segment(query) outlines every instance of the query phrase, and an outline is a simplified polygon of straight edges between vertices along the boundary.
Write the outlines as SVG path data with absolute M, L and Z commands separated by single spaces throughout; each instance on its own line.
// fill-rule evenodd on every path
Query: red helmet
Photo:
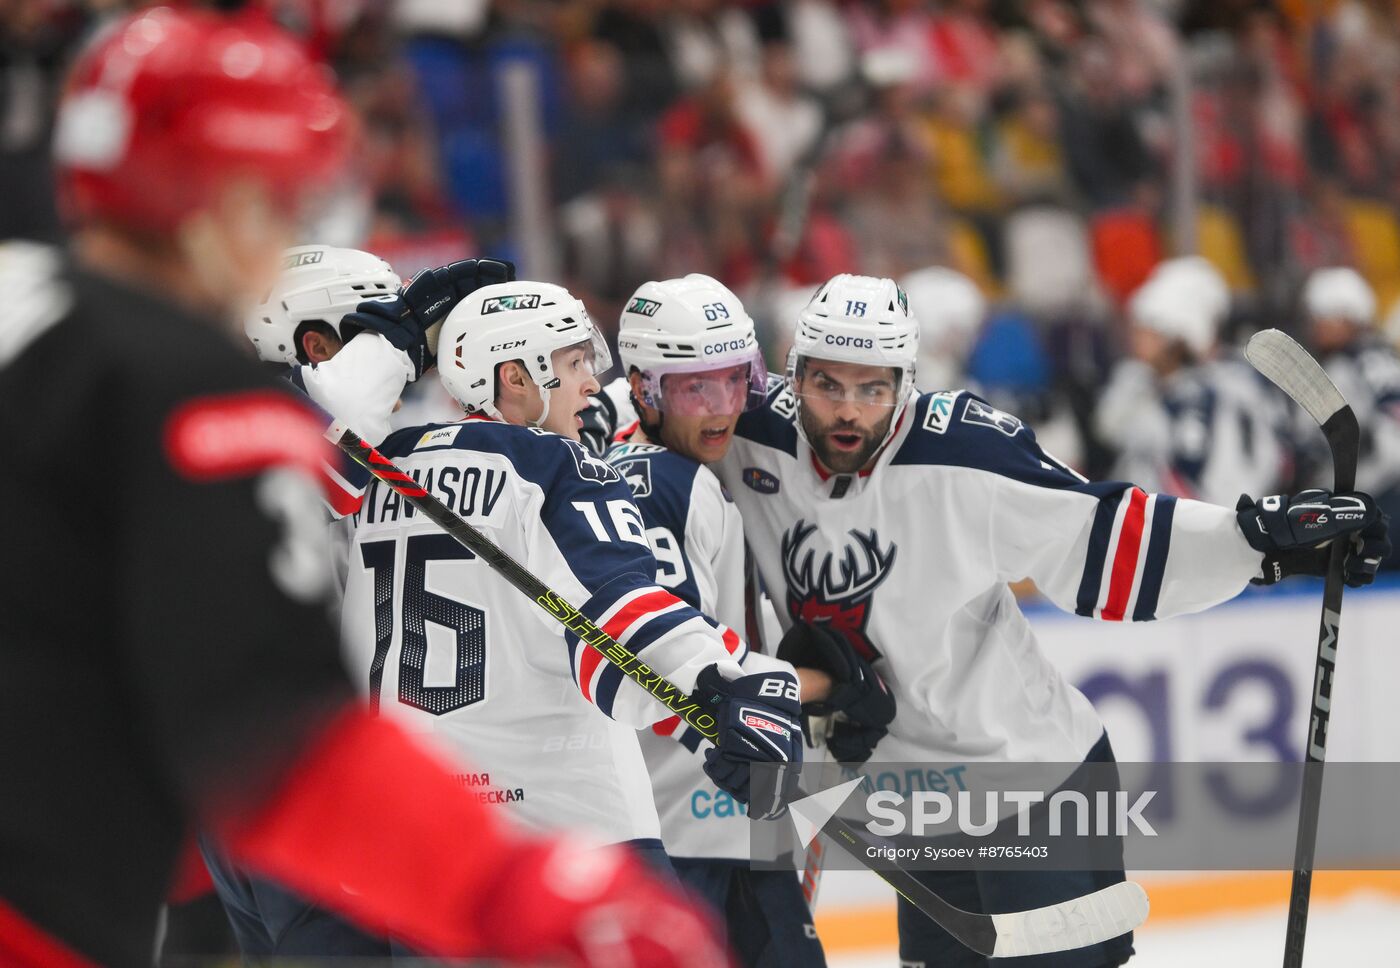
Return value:
M 54 148 L 61 200 L 68 216 L 78 222 L 101 220 L 161 235 L 172 231 L 185 217 L 210 203 L 221 186 L 236 177 L 250 177 L 268 186 L 279 205 L 292 206 L 305 188 L 334 175 L 347 155 L 351 118 L 328 69 L 311 61 L 292 37 L 264 20 L 156 7 L 119 21 L 77 59 L 59 106 Z

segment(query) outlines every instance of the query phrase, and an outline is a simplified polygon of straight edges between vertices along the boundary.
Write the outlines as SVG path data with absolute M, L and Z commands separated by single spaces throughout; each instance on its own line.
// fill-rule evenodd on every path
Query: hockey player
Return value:
M 714 782 L 747 801 L 750 762 L 801 762 L 796 680 L 787 669 L 746 676 L 733 657 L 741 640 L 656 584 L 657 567 L 630 492 L 613 468 L 577 444 L 581 412 L 598 386 L 593 373 L 610 365 L 608 350 L 580 302 L 557 285 L 524 281 L 481 288 L 457 305 L 442 326 L 438 360 L 441 380 L 467 413 L 461 422 L 399 430 L 380 450 L 565 598 L 671 681 L 717 699 L 723 742 L 705 765 Z M 670 716 L 661 705 L 459 545 L 401 503 L 394 491 L 374 484 L 356 517 L 343 617 L 350 665 L 373 705 L 471 764 L 458 778 L 477 798 L 537 828 L 573 827 L 661 854 L 658 821 L 636 732 Z
M 329 582 L 308 469 L 325 445 L 302 401 L 248 358 L 236 320 L 272 281 L 306 191 L 331 177 L 345 154 L 347 108 L 293 40 L 270 26 L 207 13 L 148 9 L 115 23 L 77 61 L 58 112 L 55 157 L 73 233 L 73 256 L 19 241 L 0 245 L 0 277 L 11 297 L 0 323 L 0 432 L 26 455 L 26 472 L 0 480 L 0 500 L 27 510 L 9 522 L 1 600 L 7 630 L 0 638 L 0 775 L 0 964 L 17 968 L 150 965 L 162 900 L 184 841 L 198 826 L 218 829 L 241 861 L 373 925 L 391 922 L 432 953 L 595 964 L 711 965 L 721 956 L 701 921 L 626 855 L 522 837 L 474 801 L 439 763 L 390 724 L 366 715 L 344 677 L 322 596 Z
M 288 379 L 322 408 L 377 445 L 389 431 L 389 419 L 407 382 L 415 381 L 433 361 L 428 344 L 446 314 L 442 296 L 459 297 L 487 282 L 514 278 L 513 265 L 488 259 L 463 261 L 420 273 L 406 289 L 385 260 L 364 251 L 315 244 L 296 246 L 284 251 L 278 280 L 263 300 L 244 320 L 245 332 L 262 360 L 289 367 Z M 295 956 L 385 958 L 392 955 L 388 939 L 372 936 L 329 911 L 232 864 L 213 843 L 203 839 L 200 848 L 245 959 Z M 323 467 L 323 486 L 332 512 L 340 516 L 357 510 L 370 476 L 367 471 L 337 452 L 336 461 Z M 337 524 L 331 531 L 336 540 L 344 538 L 348 532 Z
M 1094 424 L 1101 439 L 1119 452 L 1113 474 L 1159 492 L 1228 505 L 1240 494 L 1276 490 L 1290 477 L 1290 403 L 1235 351 L 1219 344 L 1218 330 L 1229 308 L 1229 292 L 1220 274 L 1203 259 L 1194 257 L 1165 261 L 1129 301 L 1131 356 L 1118 362 L 1096 406 Z
M 747 635 L 736 656 L 748 672 L 783 668 L 799 675 L 803 703 L 830 699 L 831 678 L 814 667 L 794 670 L 788 663 L 762 653 L 755 587 L 751 584 L 741 520 L 731 498 L 707 466 L 726 454 L 739 414 L 764 402 L 766 373 L 752 321 L 733 292 L 706 275 L 693 274 L 681 279 L 644 283 L 628 301 L 621 317 L 617 346 L 626 380 L 612 386 L 626 392 L 639 420 L 619 432 L 608 458 L 631 488 L 658 564 L 657 581 L 696 608 Z M 798 880 L 790 872 L 750 870 L 745 812 L 701 777 L 700 737 L 677 719 L 654 727 L 656 735 L 643 734 L 642 747 L 651 775 L 665 848 L 681 879 L 727 918 L 729 941 L 746 965 L 813 967 L 825 962 Z M 860 671 L 843 677 L 844 692 L 856 692 L 852 680 L 864 673 L 863 701 L 872 690 L 888 698 L 873 672 L 836 637 L 827 636 L 844 665 Z M 871 725 L 882 732 L 894 708 L 887 702 L 887 714 Z
M 1375 495 L 1380 506 L 1392 517 L 1400 513 L 1400 361 L 1394 349 L 1375 333 L 1376 298 L 1368 283 L 1349 266 L 1314 270 L 1301 292 L 1309 343 L 1334 382 L 1357 414 L 1363 433 L 1357 472 L 1357 487 Z M 1330 460 L 1323 440 L 1314 428 L 1301 428 L 1299 435 L 1305 457 L 1304 467 L 1325 468 Z M 1394 556 L 1381 564 L 1382 570 L 1397 567 Z
M 1369 497 L 1314 491 L 1227 508 L 1142 491 L 1127 483 L 1089 483 L 1043 451 L 1022 422 L 962 390 L 915 394 L 913 381 L 918 329 L 897 286 L 889 279 L 841 275 L 825 283 L 799 318 L 787 376 L 762 407 L 741 416 L 728 454 L 713 467 L 738 504 L 761 575 L 785 620 L 820 619 L 851 637 L 895 693 L 898 713 L 876 752 L 881 760 L 932 763 L 1109 761 L 1113 752 L 1092 705 L 1043 657 L 1007 583 L 1028 576 L 1059 607 L 1097 619 L 1143 621 L 1202 609 L 1236 595 L 1247 582 L 1325 570 L 1325 540 L 1351 541 L 1346 578 L 1354 585 L 1373 580 L 1377 557 L 1388 548 L 1384 521 Z M 937 892 L 960 906 L 995 912 L 1032 908 L 1087 893 L 1123 876 L 1120 872 L 983 872 L 922 873 Z M 899 913 L 902 962 L 942 966 L 987 965 L 901 899 Z M 1024 960 L 1026 965 L 1091 967 L 1122 964 L 1131 954 L 1130 935 L 1087 949 Z M 1333 504 L 1363 508 L 1352 521 L 1316 512 Z

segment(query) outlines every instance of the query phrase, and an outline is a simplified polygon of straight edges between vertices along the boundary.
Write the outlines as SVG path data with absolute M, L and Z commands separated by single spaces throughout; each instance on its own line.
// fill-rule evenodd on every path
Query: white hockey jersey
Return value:
M 712 471 L 693 460 L 656 445 L 620 443 L 606 457 L 631 488 L 656 559 L 658 583 L 729 630 L 744 629 L 744 639 L 733 654 L 748 673 L 781 669 L 795 675 L 790 664 L 750 649 L 750 645 L 761 641 L 756 610 L 746 597 L 754 588 L 749 582 L 741 515 Z M 641 745 L 650 773 L 665 849 L 672 857 L 746 860 L 750 857 L 746 806 L 715 786 L 703 772 L 705 746 L 700 734 L 674 717 L 641 734 Z
M 431 737 L 462 763 L 461 781 L 485 802 L 502 804 L 515 819 L 537 828 L 581 826 L 611 841 L 658 838 L 659 828 L 636 730 L 671 716 L 666 708 L 551 619 L 542 609 L 376 480 L 354 516 L 342 628 L 353 678 L 366 690 L 372 707 Z M 627 487 L 611 466 L 562 436 L 471 417 L 461 422 L 408 429 L 391 434 L 380 449 L 422 485 L 650 665 L 688 691 L 702 668 L 719 662 L 730 676 L 741 674 L 730 655 L 739 642 L 654 581 L 657 567 Z
M 831 477 L 822 471 L 794 425 L 795 401 L 779 384 L 763 407 L 743 415 L 727 457 L 714 467 L 740 508 L 748 540 L 783 623 L 799 619 L 829 622 L 869 657 L 896 694 L 898 714 L 874 754 L 880 761 L 1081 761 L 1103 732 L 1092 704 L 1045 658 L 1007 583 L 1027 576 L 1062 609 L 1106 621 L 1149 620 L 1205 608 L 1235 596 L 1260 569 L 1261 555 L 1250 548 L 1229 509 L 1145 492 L 1127 483 L 1089 483 L 1044 452 L 1023 422 L 963 390 L 924 394 L 911 403 L 871 472 Z
M 1291 408 L 1285 398 L 1239 356 L 1233 354 L 1173 373 L 1165 382 L 1159 381 L 1147 365 L 1133 359 L 1118 362 L 1095 409 L 1095 427 L 1102 440 L 1120 452 L 1112 473 L 1149 489 L 1232 507 L 1243 492 L 1256 497 L 1282 490 L 1291 472 Z

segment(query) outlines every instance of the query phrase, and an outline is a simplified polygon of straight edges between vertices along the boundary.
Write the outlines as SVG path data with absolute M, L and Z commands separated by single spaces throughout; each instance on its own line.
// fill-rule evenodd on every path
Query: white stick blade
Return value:
M 1253 367 L 1278 386 L 1310 414 L 1320 426 L 1338 411 L 1347 406 L 1346 401 L 1315 359 L 1291 337 L 1275 328 L 1256 333 L 1250 340 L 1245 351 L 1246 357 Z
M 998 958 L 1041 954 L 1081 948 L 1108 940 L 1134 930 L 1146 920 L 1149 910 L 1148 894 L 1134 881 L 1125 881 L 1090 894 L 1057 904 L 1027 911 L 991 915 L 996 931 L 996 942 L 992 956 Z

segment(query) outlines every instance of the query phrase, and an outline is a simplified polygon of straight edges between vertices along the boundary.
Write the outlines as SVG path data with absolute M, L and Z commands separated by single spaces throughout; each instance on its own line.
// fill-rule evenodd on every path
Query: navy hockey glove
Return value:
M 1335 495 L 1324 489 L 1309 489 L 1290 497 L 1282 495 L 1267 496 L 1257 503 L 1244 494 L 1236 505 L 1238 523 L 1251 546 L 1264 554 L 1260 575 L 1251 582 L 1268 586 L 1293 575 L 1325 576 L 1329 561 L 1331 540 L 1341 537 L 1350 543 L 1344 569 L 1346 585 L 1356 587 L 1372 583 L 1381 562 L 1391 554 L 1392 547 L 1388 535 L 1388 516 L 1382 513 L 1368 494 L 1357 492 Z
M 842 715 L 832 728 L 827 738 L 828 749 L 839 762 L 860 763 L 868 759 L 877 743 L 885 736 L 896 712 L 894 696 L 878 674 L 845 636 L 823 624 L 799 622 L 789 628 L 778 647 L 777 656 L 796 666 L 819 669 L 832 678 L 832 688 L 826 699 L 807 703 L 802 706 L 804 717 Z
M 750 818 L 765 820 L 781 817 L 797 789 L 803 748 L 797 680 L 792 675 L 776 672 L 748 675 L 727 681 L 713 665 L 703 669 L 697 679 L 695 698 L 717 716 L 719 735 L 718 747 L 706 750 L 705 772 L 716 785 L 748 805 Z M 773 764 L 771 768 L 760 770 L 757 778 L 750 769 L 756 764 Z
M 435 363 L 435 329 L 464 297 L 482 286 L 515 280 L 515 268 L 512 263 L 493 259 L 471 259 L 420 272 L 394 295 L 379 297 L 360 303 L 355 312 L 343 316 L 339 327 L 342 340 L 347 342 L 360 331 L 369 330 L 380 333 L 393 345 L 407 354 L 415 369 L 415 380 Z

